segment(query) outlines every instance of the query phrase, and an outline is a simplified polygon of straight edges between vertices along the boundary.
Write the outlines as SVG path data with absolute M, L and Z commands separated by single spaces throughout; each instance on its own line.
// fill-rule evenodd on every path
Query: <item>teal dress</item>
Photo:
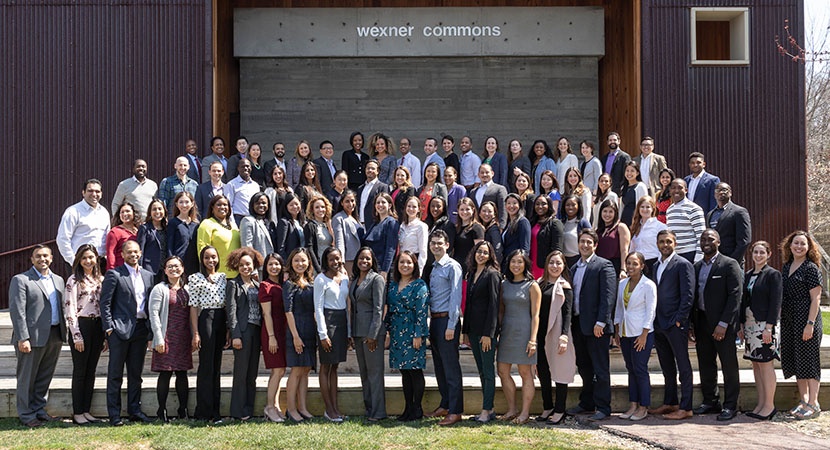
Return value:
M 397 283 L 391 281 L 388 285 L 386 325 L 390 335 L 389 362 L 391 368 L 410 370 L 426 368 L 426 338 L 429 334 L 427 319 L 428 315 L 429 293 L 426 283 L 420 279 L 416 279 L 399 292 Z M 420 349 L 413 349 L 412 342 L 415 337 L 422 337 L 423 339 Z

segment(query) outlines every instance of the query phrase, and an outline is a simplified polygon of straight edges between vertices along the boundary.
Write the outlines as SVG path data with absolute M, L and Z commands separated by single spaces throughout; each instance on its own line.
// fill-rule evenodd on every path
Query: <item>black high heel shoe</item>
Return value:
M 551 425 L 558 425 L 562 424 L 565 419 L 567 415 L 566 413 L 562 413 L 562 416 L 556 421 L 551 420 L 552 416 L 556 414 L 557 413 L 551 413 L 549 417 L 545 422 L 546 424 Z
M 170 421 L 166 411 L 166 409 L 159 409 L 157 412 L 157 416 L 159 420 L 163 423 L 169 423 Z
M 184 408 L 179 408 L 177 412 L 178 417 L 176 417 L 180 420 L 189 420 L 190 418 L 186 407 Z

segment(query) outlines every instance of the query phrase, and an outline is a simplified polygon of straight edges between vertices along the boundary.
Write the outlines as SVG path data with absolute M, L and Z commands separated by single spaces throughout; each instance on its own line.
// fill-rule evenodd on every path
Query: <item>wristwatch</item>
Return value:
M 808 319 L 807 324 L 813 326 L 815 325 L 815 321 L 811 320 L 809 320 Z

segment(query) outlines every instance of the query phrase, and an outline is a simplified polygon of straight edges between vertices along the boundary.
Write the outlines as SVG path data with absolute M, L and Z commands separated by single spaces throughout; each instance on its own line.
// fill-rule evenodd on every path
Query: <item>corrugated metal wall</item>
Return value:
M 81 199 L 82 181 L 92 176 L 103 180 L 103 204 L 108 206 L 118 182 L 129 176 L 133 160 L 140 157 L 149 161 L 149 177 L 157 181 L 173 172 L 174 158 L 184 152 L 184 140 L 193 136 L 204 152 L 210 132 L 212 89 L 211 2 L 192 0 L 121 1 L 92 0 L 55 3 L 27 0 L 0 4 L 0 134 L 4 139 L 4 176 L 0 178 L 0 187 L 4 200 L 0 215 L 0 308 L 7 306 L 8 279 L 28 267 L 28 251 L 15 251 L 37 243 L 53 240 L 63 209 Z M 54 269 L 63 274 L 63 260 L 56 254 Z
M 779 55 L 774 42 L 775 35 L 784 35 L 784 21 L 789 20 L 791 31 L 799 42 L 804 43 L 804 12 L 801 0 L 751 1 L 707 1 L 643 0 L 643 39 L 643 133 L 656 137 L 656 151 L 666 156 L 670 166 L 683 175 L 689 174 L 687 160 L 689 152 L 700 151 L 706 155 L 707 170 L 733 186 L 733 201 L 748 208 L 753 222 L 753 240 L 763 239 L 775 244 L 793 229 L 807 227 L 804 101 L 804 66 Z M 690 7 L 749 6 L 750 65 L 741 67 L 695 67 L 690 64 Z M 630 141 L 629 149 L 637 145 Z

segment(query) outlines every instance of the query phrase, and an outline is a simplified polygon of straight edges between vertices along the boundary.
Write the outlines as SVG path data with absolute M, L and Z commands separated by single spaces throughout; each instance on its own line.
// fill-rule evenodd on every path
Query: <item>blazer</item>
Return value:
M 333 177 L 325 160 L 322 156 L 312 161 L 317 169 L 319 181 L 321 186 L 322 192 L 326 193 L 329 192 L 332 187 L 333 183 Z M 334 165 L 334 160 L 332 160 L 332 164 Z M 335 171 L 337 169 L 335 164 Z
M 502 229 L 506 226 L 507 220 L 507 213 L 505 209 L 505 202 L 507 195 L 507 191 L 505 187 L 494 182 L 493 181 L 486 189 L 482 198 L 481 204 L 491 200 L 496 206 L 498 217 L 499 225 Z M 476 200 L 478 191 L 483 187 L 479 186 L 472 189 L 467 193 L 467 197 L 471 198 L 479 210 L 481 205 Z
M 719 322 L 725 322 L 734 332 L 738 324 L 740 307 L 742 300 L 743 273 L 737 261 L 718 252 L 715 258 L 703 291 L 704 306 L 707 323 L 704 324 L 712 333 Z M 703 262 L 702 260 L 695 263 L 695 298 L 693 308 L 699 310 L 699 299 L 701 294 L 697 281 Z
M 708 214 L 712 210 L 718 206 L 714 196 L 715 187 L 720 181 L 719 177 L 712 175 L 705 171 L 702 175 L 695 192 L 694 198 L 688 197 L 692 192 L 687 193 L 687 197 L 700 206 L 703 210 L 704 214 Z M 690 184 L 692 179 L 692 175 L 687 175 L 684 179 L 688 187 Z
M 319 227 L 324 227 L 325 225 L 315 220 L 307 220 L 303 228 L 303 232 L 305 240 L 304 246 L 308 249 L 311 255 L 311 262 L 315 272 L 320 273 L 321 271 L 321 262 L 320 257 L 323 252 L 316 237 Z M 332 243 L 334 246 L 334 236 L 332 236 Z
M 537 235 L 536 241 L 537 245 L 536 257 L 535 265 L 540 268 L 545 268 L 545 261 L 549 253 L 555 250 L 562 251 L 563 247 L 564 231 L 564 227 L 561 221 L 555 217 L 551 217 L 540 229 Z
M 448 197 L 448 193 L 446 185 L 442 183 L 435 182 L 433 186 L 432 198 L 440 197 L 447 201 Z M 421 186 L 416 189 L 415 195 L 419 197 L 423 191 L 424 187 L 425 186 Z
M 225 172 L 229 180 L 231 180 L 238 176 L 238 165 L 243 157 L 241 153 L 236 153 L 228 158 L 227 170 Z
M 201 159 L 197 156 L 188 154 L 182 155 L 187 158 L 190 165 L 187 174 L 188 177 L 198 182 L 201 182 L 200 171 L 201 173 Z M 198 163 L 198 170 L 196 165 L 193 160 L 193 156 L 195 156 Z
M 518 249 L 522 249 L 529 253 L 530 248 L 531 232 L 531 227 L 529 222 L 526 217 L 521 217 L 516 225 L 516 229 L 512 232 L 509 228 L 505 228 L 502 234 L 503 242 L 503 253 L 505 257 L 515 250 Z M 502 268 L 505 267 L 504 261 L 502 261 Z
M 399 221 L 402 221 L 405 213 L 405 209 L 407 200 L 411 197 L 416 197 L 416 191 L 414 187 L 408 187 L 405 191 L 399 192 L 394 201 L 394 207 Z M 394 190 L 390 185 L 390 189 L 394 191 Z
M 295 156 L 285 163 L 286 169 L 286 174 L 285 179 L 288 185 L 293 187 L 298 185 L 300 180 L 302 167 L 305 163 L 302 159 L 299 159 Z
M 714 209 L 706 214 L 706 227 L 713 228 L 719 233 L 721 243 L 719 249 L 720 252 L 736 260 L 743 266 L 746 251 L 752 239 L 751 230 L 751 222 L 748 210 L 730 201 L 724 207 L 718 221 L 716 227 L 711 227 L 710 222 Z
M 340 211 L 332 218 L 332 224 L 335 246 L 343 256 L 344 261 L 353 261 L 356 257 L 364 235 L 364 229 L 356 219 L 350 220 L 344 211 Z
M 352 280 L 349 292 L 351 303 L 350 313 L 351 317 L 351 337 L 365 337 L 373 339 L 379 339 L 387 333 L 384 326 L 385 286 L 383 278 L 376 272 L 370 270 L 363 281 L 358 284 L 357 279 Z
M 367 231 L 374 222 L 374 200 L 379 193 L 388 193 L 389 191 L 388 185 L 380 181 L 377 181 L 372 188 L 370 192 L 365 205 L 361 203 L 362 195 L 366 185 L 363 183 L 357 191 L 356 199 L 358 211 L 361 211 L 361 207 L 364 214 L 364 227 Z
M 233 279 L 227 281 L 225 296 L 225 306 L 227 318 L 227 329 L 230 331 L 232 339 L 242 338 L 242 333 L 247 330 L 249 311 L 251 306 L 240 275 Z M 252 280 L 253 287 L 259 290 L 259 282 Z M 256 307 L 259 308 L 258 300 Z
M 471 268 L 466 281 L 468 286 L 466 291 L 467 295 L 466 304 L 462 326 L 462 334 L 472 334 L 480 336 L 487 336 L 494 339 L 497 331 L 500 295 L 501 289 L 501 276 L 496 269 L 486 269 L 482 272 L 477 280 L 473 281 L 475 277 L 475 270 Z
M 659 175 L 662 170 L 668 167 L 664 156 L 652 152 L 651 157 L 651 164 L 649 170 L 649 182 L 647 186 L 650 195 L 653 196 L 662 188 L 659 181 Z M 633 161 L 637 162 L 638 166 L 641 166 L 642 160 L 643 158 L 641 154 L 633 158 Z
M 272 237 L 275 232 L 275 226 L 269 219 L 263 220 L 258 220 L 252 216 L 245 216 L 240 222 L 239 226 L 240 240 L 241 247 L 250 247 L 261 253 L 264 257 L 274 252 L 274 247 Z
M 152 342 L 154 347 L 161 344 L 164 344 L 167 331 L 169 308 L 169 293 L 170 285 L 166 282 L 162 282 L 157 284 L 153 287 L 148 300 L 148 315 L 153 337 Z M 190 326 L 188 321 L 188 327 Z
M 137 310 L 136 295 L 127 265 L 120 265 L 106 272 L 101 289 L 100 303 L 103 331 L 112 330 L 121 340 L 127 340 L 131 338 L 137 321 Z M 148 307 L 151 291 L 154 285 L 153 280 L 154 274 L 140 266 L 139 270 L 144 286 L 144 313 L 148 315 Z M 153 338 L 151 329 L 148 334 L 148 340 Z
M 660 258 L 651 271 L 652 278 L 657 286 L 657 305 L 655 317 L 655 329 L 668 330 L 679 322 L 682 328 L 687 328 L 689 324 L 689 318 L 693 305 L 695 285 L 695 272 L 693 264 L 676 253 L 667 264 L 662 273 L 661 279 L 658 283 L 656 275 L 658 268 L 658 264 L 663 264 Z
M 9 311 L 13 327 L 13 331 L 10 344 L 16 345 L 20 341 L 29 340 L 32 347 L 42 347 L 46 345 L 50 336 L 51 329 L 52 307 L 45 290 L 44 284 L 40 280 L 40 273 L 32 266 L 30 269 L 13 277 L 9 287 Z M 52 278 L 57 296 L 59 311 L 63 306 L 63 294 L 65 286 L 63 278 L 52 272 Z M 66 324 L 63 312 L 58 311 L 61 340 L 66 341 Z
M 496 223 L 493 223 L 489 226 L 485 230 L 484 240 L 490 243 L 493 247 L 495 254 L 496 261 L 501 262 L 503 257 L 503 244 L 502 233 L 500 229 Z
M 750 309 L 756 321 L 776 325 L 780 318 L 780 313 L 783 296 L 782 277 L 782 273 L 766 264 L 759 273 L 754 285 L 751 294 L 747 287 L 752 274 L 752 270 L 746 272 L 744 279 L 743 294 L 740 312 L 740 323 L 744 323 L 746 319 L 746 308 Z
M 272 242 L 277 252 L 283 259 L 287 261 L 288 256 L 293 249 L 305 246 L 305 241 L 302 230 L 296 227 L 294 221 L 286 218 L 281 218 L 277 224 L 275 235 Z
M 593 336 L 593 329 L 597 322 L 605 323 L 604 333 L 609 334 L 613 333 L 612 313 L 614 312 L 618 286 L 616 273 L 612 263 L 608 260 L 594 254 L 587 263 L 579 292 L 579 299 L 574 300 L 575 305 L 579 302 L 579 321 L 580 331 L 586 336 Z M 571 279 L 573 279 L 577 269 L 577 265 L 571 268 Z M 576 294 L 576 287 L 573 288 Z
M 200 219 L 207 218 L 208 216 L 208 207 L 214 196 L 213 191 L 212 182 L 209 180 L 200 184 L 199 185 L 194 196 L 195 198 L 196 205 Z
M 141 255 L 140 264 L 142 267 L 155 274 L 160 272 L 162 262 L 169 254 L 166 229 L 162 230 L 156 230 L 152 222 L 146 222 L 139 227 L 136 239 L 141 249 Z M 163 244 L 161 236 L 165 236 Z
M 518 167 L 520 171 L 530 176 L 533 181 L 533 176 L 531 173 L 532 169 L 532 165 L 529 158 L 525 155 L 521 155 L 520 157 L 514 160 L 509 164 L 508 171 L 508 191 L 512 193 L 516 193 L 515 182 L 516 177 L 514 174 L 514 169 Z
M 390 216 L 379 223 L 367 228 L 362 244 L 371 247 L 378 262 L 378 269 L 382 272 L 389 272 L 397 249 L 398 240 L 399 222 Z
M 625 183 L 624 172 L 627 163 L 631 161 L 631 156 L 620 148 L 612 165 L 610 174 L 612 179 L 612 191 L 619 195 L 621 191 L 624 181 Z M 602 157 L 601 166 L 604 173 L 607 161 L 610 154 L 610 152 Z
M 583 163 L 581 168 L 584 186 L 593 194 L 597 190 L 599 177 L 603 174 L 603 169 L 598 157 L 594 156 L 588 161 Z
M 213 162 L 221 161 L 219 157 L 215 153 L 211 153 L 210 155 L 206 156 L 201 160 L 202 168 L 201 172 L 202 176 L 201 179 L 202 183 L 210 181 L 210 176 L 209 172 L 210 166 Z M 225 170 L 222 177 L 222 182 L 227 183 L 231 178 L 228 177 L 228 170 Z M 229 163 L 228 165 L 229 169 L 230 167 Z
M 354 149 L 349 149 L 342 154 L 341 161 L 341 168 L 348 174 L 348 183 L 349 189 L 356 191 L 365 183 L 366 179 L 364 171 L 366 164 L 372 157 L 362 150 L 361 155 L 359 159 Z
M 636 337 L 640 335 L 643 329 L 653 330 L 657 299 L 656 286 L 653 281 L 642 275 L 640 281 L 630 294 L 628 306 L 625 306 L 624 297 L 624 290 L 630 279 L 626 278 L 619 281 L 614 319 L 614 325 L 620 325 L 620 337 Z
M 493 182 L 506 188 L 510 187 L 509 185 L 507 157 L 502 153 L 496 152 L 491 159 L 490 164 L 494 173 L 493 178 Z M 482 163 L 486 158 L 487 157 L 482 157 Z

